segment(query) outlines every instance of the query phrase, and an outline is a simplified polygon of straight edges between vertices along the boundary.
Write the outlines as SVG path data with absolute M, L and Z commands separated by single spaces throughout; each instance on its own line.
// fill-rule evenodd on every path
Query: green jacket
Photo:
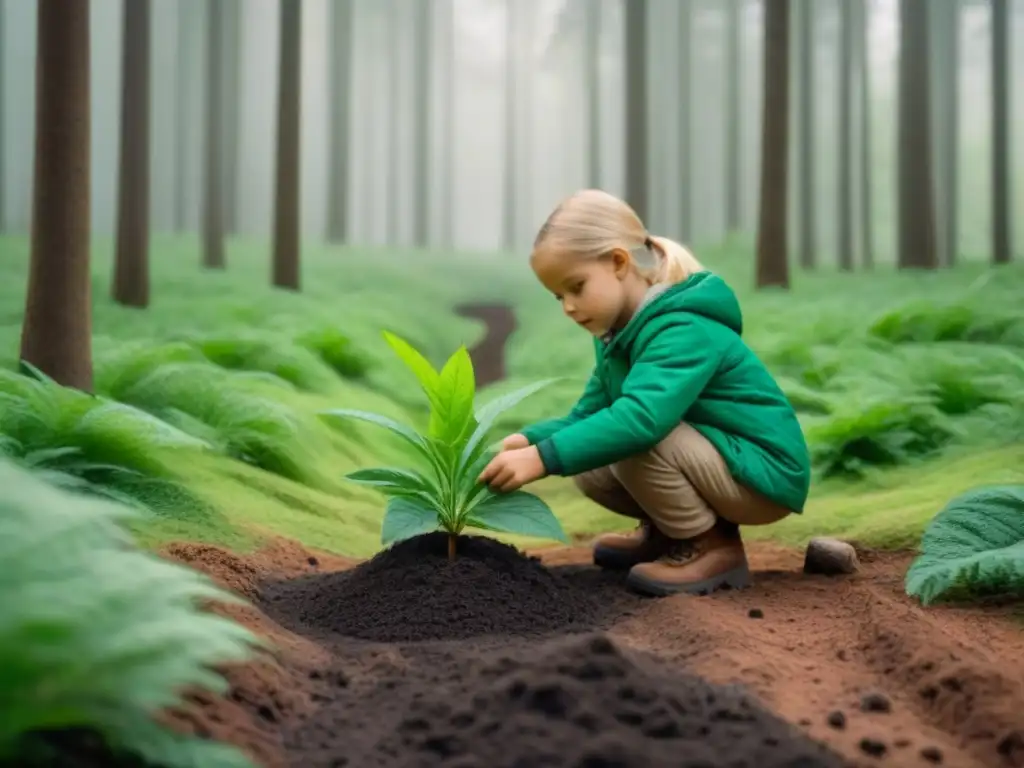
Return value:
M 808 449 L 794 409 L 762 362 L 742 340 L 742 314 L 736 295 L 720 277 L 703 271 L 674 286 L 655 285 L 628 324 L 611 338 L 595 339 L 596 365 L 581 397 L 568 416 L 538 423 L 523 431 L 531 444 L 537 446 L 549 474 L 569 476 L 605 466 L 654 447 L 684 420 L 716 446 L 736 480 L 796 513 L 802 512 L 810 487 L 810 461 Z

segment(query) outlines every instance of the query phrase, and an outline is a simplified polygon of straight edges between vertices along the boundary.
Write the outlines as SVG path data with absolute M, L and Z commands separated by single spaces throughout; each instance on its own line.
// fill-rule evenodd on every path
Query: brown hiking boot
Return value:
M 626 584 L 637 592 L 654 596 L 664 596 L 679 593 L 706 595 L 720 588 L 742 589 L 750 585 L 750 573 L 741 538 L 732 526 L 719 525 L 706 533 L 689 540 L 673 541 L 664 555 L 653 562 L 642 562 L 631 568 Z
M 598 537 L 593 546 L 593 563 L 599 567 L 611 569 L 628 569 L 640 563 L 651 562 L 664 555 L 672 541 L 666 537 L 649 521 L 640 522 L 631 533 L 610 533 Z

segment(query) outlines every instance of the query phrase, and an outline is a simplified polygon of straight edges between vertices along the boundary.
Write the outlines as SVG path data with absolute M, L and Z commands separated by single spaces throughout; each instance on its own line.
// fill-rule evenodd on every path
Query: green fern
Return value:
M 192 768 L 199 765 L 246 766 L 251 763 L 231 747 L 182 736 L 159 725 L 153 717 L 164 709 L 183 705 L 182 692 L 192 687 L 223 694 L 227 682 L 213 666 L 247 659 L 260 641 L 242 626 L 196 607 L 201 600 L 240 601 L 212 584 L 205 576 L 135 548 L 119 523 L 132 514 L 129 508 L 108 502 L 72 496 L 0 460 L 0 567 L 0 754 L 0 760 L 18 761 L 18 754 L 42 734 L 85 728 L 98 733 L 113 749 L 126 750 L 167 768 Z

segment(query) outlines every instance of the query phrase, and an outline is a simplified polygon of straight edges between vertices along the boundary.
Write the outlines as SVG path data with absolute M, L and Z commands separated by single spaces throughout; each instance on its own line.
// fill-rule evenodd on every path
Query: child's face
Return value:
M 617 250 L 599 259 L 576 259 L 545 252 L 535 254 L 531 260 L 531 265 L 540 282 L 559 300 L 566 315 L 591 334 L 600 337 L 625 325 L 647 287 L 633 270 L 630 256 L 624 251 Z

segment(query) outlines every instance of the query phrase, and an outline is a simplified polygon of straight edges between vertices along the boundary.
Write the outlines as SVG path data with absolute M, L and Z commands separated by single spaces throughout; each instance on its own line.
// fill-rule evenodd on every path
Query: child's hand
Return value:
M 527 437 L 521 434 L 517 433 L 504 438 L 501 444 L 501 450 L 504 452 L 529 447 L 530 443 Z
M 493 458 L 483 471 L 477 480 L 490 486 L 491 490 L 506 493 L 515 491 L 527 484 L 545 476 L 546 470 L 539 452 L 535 446 L 503 451 Z

